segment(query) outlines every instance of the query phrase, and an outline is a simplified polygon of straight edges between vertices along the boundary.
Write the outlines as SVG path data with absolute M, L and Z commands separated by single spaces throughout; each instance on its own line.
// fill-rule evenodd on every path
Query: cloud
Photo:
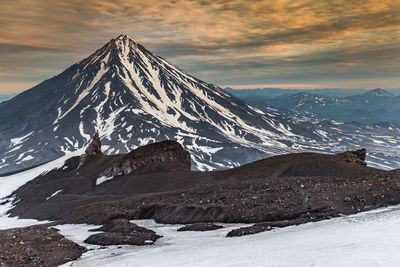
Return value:
M 5 58 L 0 66 L 1 79 L 6 79 L 11 82 L 15 77 L 40 80 L 47 75 L 55 74 L 93 51 L 121 33 L 127 33 L 149 49 L 208 81 L 227 84 L 237 81 L 237 72 L 247 73 L 241 76 L 246 84 L 267 82 L 271 79 L 285 81 L 303 76 L 310 85 L 322 76 L 328 83 L 340 76 L 344 79 L 359 79 L 366 75 L 375 75 L 376 81 L 383 75 L 394 75 L 400 50 L 400 0 L 333 0 L 329 1 L 313 0 L 276 0 L 272 1 L 248 0 L 176 0 L 162 1 L 154 0 L 140 1 L 115 0 L 59 1 L 3 0 L 0 14 L 0 58 Z

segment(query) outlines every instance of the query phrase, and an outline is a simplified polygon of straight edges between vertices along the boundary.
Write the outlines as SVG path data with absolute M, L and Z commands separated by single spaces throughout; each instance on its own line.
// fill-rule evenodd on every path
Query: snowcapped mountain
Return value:
M 371 90 L 361 95 L 362 96 L 365 98 L 383 97 L 387 97 L 389 98 L 394 97 L 394 93 L 393 95 L 391 92 L 384 90 L 380 88 L 376 88 L 378 89 Z
M 369 128 L 363 125 L 356 129 L 362 132 L 359 139 L 353 140 L 354 128 L 331 123 L 320 130 L 321 126 L 311 122 L 302 122 L 283 117 L 276 112 L 264 112 L 245 103 L 216 86 L 202 81 L 174 66 L 164 59 L 153 54 L 127 36 L 122 35 L 111 41 L 87 58 L 73 65 L 60 74 L 0 104 L 0 172 L 10 171 L 42 163 L 53 159 L 87 145 L 94 132 L 98 131 L 102 140 L 104 153 L 110 154 L 127 152 L 142 144 L 169 139 L 178 140 L 192 155 L 192 167 L 200 170 L 232 167 L 272 155 L 287 152 L 310 150 L 331 152 L 366 146 L 371 153 L 382 151 L 386 154 L 373 161 L 381 163 L 390 159 L 384 167 L 395 167 L 400 165 L 395 148 L 400 146 L 399 128 L 391 127 Z
M 253 105 L 257 106 L 262 109 L 266 107 L 270 107 L 278 109 L 282 113 L 294 114 L 297 116 L 302 115 L 306 117 L 311 117 L 321 119 L 327 119 L 341 121 L 354 121 L 364 123 L 379 123 L 386 122 L 400 124 L 400 96 L 394 96 L 391 92 L 380 89 L 374 89 L 362 94 L 345 97 L 336 97 L 319 95 L 306 92 L 301 92 L 294 94 L 281 95 L 276 97 L 267 99 L 260 97 L 247 97 L 239 94 L 238 97 Z

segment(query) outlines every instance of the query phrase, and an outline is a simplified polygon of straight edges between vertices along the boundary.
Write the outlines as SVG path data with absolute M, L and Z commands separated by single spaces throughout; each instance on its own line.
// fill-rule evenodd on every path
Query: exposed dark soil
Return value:
M 36 226 L 32 227 L 18 228 L 7 230 L 0 230 L 0 266 L 57 266 L 72 260 L 79 258 L 86 249 L 70 241 L 58 233 L 56 229 L 51 228 L 47 228 L 43 226 Z
M 177 231 L 208 231 L 215 230 L 223 228 L 223 226 L 217 225 L 213 223 L 209 223 L 205 222 L 203 223 L 196 223 L 188 225 L 185 226 L 178 229 Z
M 154 219 L 159 222 L 166 223 L 226 222 L 231 223 L 249 223 L 301 219 L 308 221 L 314 221 L 334 217 L 340 214 L 349 214 L 400 203 L 400 175 L 390 175 L 385 173 L 366 176 L 362 175 L 348 177 L 310 176 L 274 177 L 262 179 L 249 179 L 241 181 L 214 184 L 187 190 L 134 196 L 122 200 L 99 202 L 77 207 L 65 217 L 65 222 L 84 222 L 100 224 L 114 218 L 141 219 Z

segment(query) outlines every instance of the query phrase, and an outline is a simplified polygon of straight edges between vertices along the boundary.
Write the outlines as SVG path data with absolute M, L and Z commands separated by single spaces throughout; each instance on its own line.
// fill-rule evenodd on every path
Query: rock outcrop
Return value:
M 366 161 L 365 163 L 366 157 L 366 149 L 361 149 L 359 150 L 351 151 L 347 151 L 343 153 L 337 154 L 337 157 L 344 159 L 346 162 L 350 162 L 362 165 L 366 165 Z
M 126 219 L 115 219 L 106 223 L 101 227 L 92 231 L 104 231 L 104 233 L 100 233 L 89 236 L 85 241 L 87 243 L 107 246 L 108 245 L 150 245 L 154 243 L 157 239 L 161 237 L 153 231 L 136 225 L 130 222 Z
M 93 139 L 92 141 L 86 149 L 84 154 L 81 155 L 79 161 L 78 169 L 82 166 L 90 155 L 98 155 L 102 154 L 101 147 L 101 143 L 100 138 L 98 132 L 96 132 L 93 137 Z
M 215 230 L 223 228 L 223 226 L 214 224 L 215 223 L 208 222 L 204 222 L 202 223 L 196 223 L 188 225 L 185 226 L 178 229 L 177 231 L 208 231 Z
M 109 177 L 123 175 L 147 173 L 153 172 L 174 171 L 190 171 L 191 161 L 189 152 L 183 149 L 183 147 L 178 143 L 171 140 L 163 141 L 146 145 L 136 149 L 129 153 L 120 160 L 115 163 L 102 172 L 99 176 L 104 176 Z
M 109 232 L 128 233 L 138 232 L 145 233 L 154 233 L 153 231 L 139 226 L 133 223 L 126 219 L 114 219 L 112 220 L 107 222 L 102 226 L 99 228 L 94 229 L 89 231 L 98 231 Z
M 235 229 L 231 230 L 227 235 L 227 237 L 234 237 L 248 235 L 254 234 L 258 233 L 272 230 L 274 228 L 280 228 L 289 226 L 296 225 L 308 222 L 310 220 L 308 220 L 304 218 L 299 218 L 301 219 L 286 220 L 282 221 L 268 222 L 257 223 L 251 226 L 248 226 Z

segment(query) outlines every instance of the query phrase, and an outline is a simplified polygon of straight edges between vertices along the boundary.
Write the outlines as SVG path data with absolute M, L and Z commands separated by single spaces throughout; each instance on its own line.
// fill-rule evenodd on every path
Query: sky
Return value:
M 25 0 L 0 0 L 0 93 L 4 94 L 23 91 L 59 73 L 76 62 L 88 56 L 110 40 L 125 33 L 154 53 L 161 56 L 198 78 L 224 87 L 243 88 L 271 87 L 292 88 L 400 88 L 400 0 L 378 0 L 374 1 L 348 0 L 300 0 L 296 1 L 282 0 L 265 1 L 249 0 L 135 0 L 69 1 Z

